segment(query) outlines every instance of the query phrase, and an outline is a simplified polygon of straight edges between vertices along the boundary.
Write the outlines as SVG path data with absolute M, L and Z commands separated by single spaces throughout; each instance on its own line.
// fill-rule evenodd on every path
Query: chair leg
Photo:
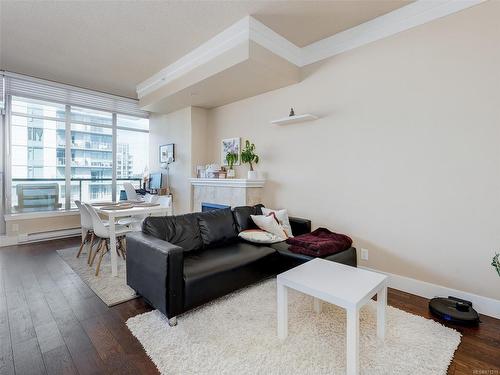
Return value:
M 122 245 L 121 247 L 123 258 L 126 259 L 127 250 L 126 243 L 126 237 L 124 237 L 121 239 Z
M 116 245 L 116 252 L 119 258 L 120 256 L 121 258 L 122 254 L 121 242 L 119 238 L 117 238 Z
M 107 244 L 106 240 L 104 240 L 106 243 L 105 248 L 106 249 L 101 252 L 96 268 L 96 272 L 95 275 L 97 276 L 99 275 L 100 267 L 102 260 L 104 256 L 109 250 L 109 248 Z
M 125 259 L 124 255 L 123 246 L 122 237 L 117 237 L 117 246 L 116 248 L 118 256 L 123 258 L 124 259 Z
M 93 266 L 94 261 L 97 255 L 101 250 L 103 246 L 103 241 L 105 241 L 104 239 L 100 239 L 98 243 L 97 248 L 93 255 L 92 256 L 89 266 Z
M 79 248 L 79 250 L 76 256 L 78 259 L 82 251 L 84 246 L 87 241 L 89 234 L 90 234 L 88 230 L 85 234 L 84 238 L 82 239 L 81 244 Z
M 87 259 L 87 263 L 90 264 L 90 260 L 92 256 L 94 241 L 95 235 L 93 231 L 92 231 L 91 235 L 91 239 L 90 241 L 88 257 Z

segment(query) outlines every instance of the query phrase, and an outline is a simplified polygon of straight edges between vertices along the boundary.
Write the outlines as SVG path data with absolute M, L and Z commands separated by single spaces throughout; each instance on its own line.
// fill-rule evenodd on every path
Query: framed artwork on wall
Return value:
M 236 165 L 240 165 L 240 150 L 241 152 L 240 143 L 240 139 L 238 136 L 237 138 L 233 138 L 223 139 L 221 142 L 221 165 L 228 165 L 226 158 L 227 153 L 232 152 L 230 153 L 235 153 L 238 155 L 238 159 L 236 163 L 233 164 Z
M 175 160 L 175 146 L 172 142 L 172 144 L 168 144 L 162 145 L 159 146 L 159 160 L 160 164 L 163 163 L 167 163 L 174 162 Z

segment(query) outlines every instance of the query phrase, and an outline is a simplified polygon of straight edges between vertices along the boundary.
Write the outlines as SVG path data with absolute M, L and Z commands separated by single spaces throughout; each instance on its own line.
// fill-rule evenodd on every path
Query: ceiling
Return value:
M 135 86 L 245 16 L 252 16 L 300 47 L 329 36 L 406 5 L 412 1 L 384 0 L 303 1 L 185 1 L 179 2 L 157 1 L 0 1 L 0 69 L 129 97 L 136 97 Z

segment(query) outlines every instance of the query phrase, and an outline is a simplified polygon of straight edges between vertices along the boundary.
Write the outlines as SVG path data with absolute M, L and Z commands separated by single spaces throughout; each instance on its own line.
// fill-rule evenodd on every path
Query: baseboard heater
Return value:
M 44 241 L 46 240 L 70 237 L 81 234 L 81 228 L 72 228 L 74 229 L 69 229 L 50 231 L 38 233 L 24 234 L 18 235 L 18 243 L 26 243 Z

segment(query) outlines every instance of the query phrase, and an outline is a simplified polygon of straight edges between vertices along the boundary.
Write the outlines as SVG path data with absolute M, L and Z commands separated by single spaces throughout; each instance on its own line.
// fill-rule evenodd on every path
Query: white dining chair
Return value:
M 132 183 L 128 182 L 124 182 L 123 184 L 126 194 L 128 202 L 129 201 L 137 201 L 138 199 L 138 195 Z
M 127 226 L 132 229 L 136 230 L 140 230 L 140 225 L 145 217 L 139 216 L 133 216 L 129 217 L 123 218 L 118 221 L 118 225 L 123 225 Z M 144 201 L 144 199 L 137 194 L 135 189 L 133 185 L 129 182 L 124 182 L 123 184 L 127 197 L 127 201 Z
M 156 203 L 160 204 L 161 207 L 167 208 L 169 209 L 167 215 L 171 215 L 172 213 L 172 195 L 160 195 L 162 196 L 156 195 L 151 195 L 150 201 L 148 202 L 152 203 Z M 150 216 L 164 216 L 164 214 L 153 214 Z
M 97 248 L 90 261 L 90 265 L 92 266 L 97 255 L 99 254 L 99 258 L 96 267 L 96 271 L 95 275 L 98 276 L 102 260 L 104 256 L 109 250 L 109 245 L 110 235 L 108 226 L 105 225 L 94 208 L 90 205 L 84 203 L 83 205 L 88 211 L 91 217 L 94 233 L 100 239 L 98 243 Z M 125 235 L 131 231 L 130 229 L 124 226 L 118 225 L 115 228 L 115 234 L 117 241 L 117 249 L 118 255 L 121 255 L 125 260 L 126 256 L 126 246 Z
M 75 200 L 75 203 L 79 210 L 80 214 L 80 219 L 82 231 L 82 239 L 80 247 L 76 257 L 79 258 L 83 249 L 86 244 L 90 243 L 88 256 L 87 260 L 88 264 L 90 261 L 95 234 L 93 230 L 93 226 L 91 217 L 87 209 L 82 204 L 79 200 Z

